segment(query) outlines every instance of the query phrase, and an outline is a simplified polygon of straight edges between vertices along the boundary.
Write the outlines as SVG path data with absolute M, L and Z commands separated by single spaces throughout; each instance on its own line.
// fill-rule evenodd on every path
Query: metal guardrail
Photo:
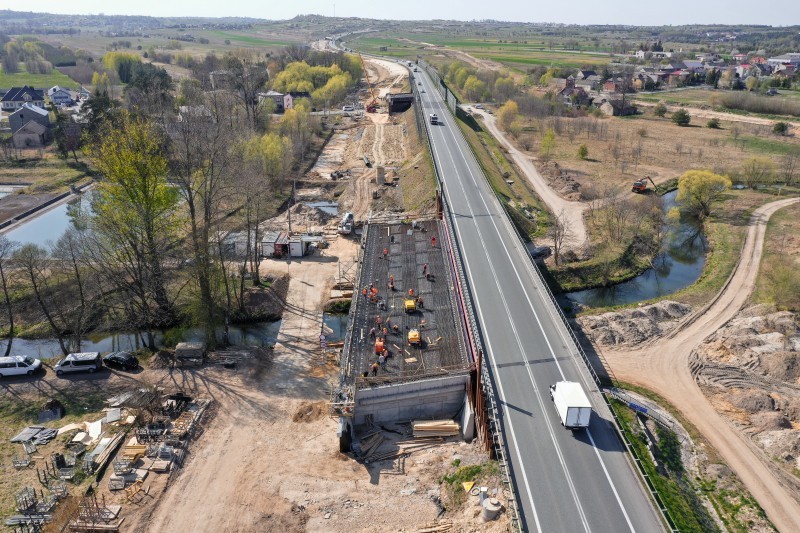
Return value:
M 569 334 L 578 353 L 581 357 L 596 384 L 607 407 L 613 416 L 618 437 L 629 452 L 650 494 L 662 515 L 663 519 L 671 532 L 678 532 L 668 509 L 663 505 L 663 501 L 644 468 L 637 453 L 625 436 L 620 422 L 608 398 L 601 379 L 597 374 L 591 362 L 582 347 L 561 308 L 532 257 L 528 252 L 529 264 L 538 277 L 550 299 L 552 304 L 558 311 L 563 326 Z M 506 214 L 506 221 L 513 230 L 518 239 L 521 246 L 526 249 L 525 242 L 515 225 L 511 222 Z M 601 354 L 597 354 L 607 371 L 613 384 L 617 381 Z M 469 147 L 474 157 L 479 160 L 472 145 L 467 141 L 459 125 L 458 130 Z M 495 196 L 502 207 L 502 200 L 495 192 Z M 453 112 L 454 120 L 458 120 Z M 484 178 L 488 180 L 484 174 Z
M 423 138 L 433 165 L 443 206 L 445 225 L 455 264 L 455 281 L 458 287 L 467 325 L 475 334 L 469 335 L 473 352 L 473 361 L 477 360 L 478 352 L 484 353 L 480 330 L 475 314 L 475 309 L 470 288 L 466 280 L 466 272 L 462 260 L 458 241 L 454 238 L 455 234 L 449 202 L 442 188 L 443 183 L 438 162 L 433 155 L 431 146 L 429 126 L 422 110 L 421 99 L 416 85 L 412 83 L 412 90 L 415 95 L 416 115 L 418 123 L 424 124 L 425 134 Z M 510 473 L 510 464 L 507 458 L 507 447 L 503 437 L 502 417 L 498 408 L 492 378 L 487 365 L 483 364 L 481 368 L 481 382 L 486 403 L 487 415 L 492 443 L 503 478 L 504 488 L 507 494 L 511 524 L 515 531 L 523 532 L 519 509 L 519 505 Z M 423 63 L 423 67 L 430 74 L 430 67 Z M 433 74 L 433 78 L 438 80 L 438 75 Z

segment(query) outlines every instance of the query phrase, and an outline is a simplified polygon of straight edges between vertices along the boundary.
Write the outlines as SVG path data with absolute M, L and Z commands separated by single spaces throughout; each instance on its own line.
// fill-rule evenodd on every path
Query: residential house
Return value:
M 622 92 L 625 87 L 624 79 L 620 78 L 611 78 L 613 79 L 606 80 L 603 85 L 603 90 L 607 92 Z
M 311 100 L 311 96 L 310 93 L 302 91 L 289 91 L 284 97 L 284 109 L 292 109 L 294 105 L 295 100 L 306 98 L 305 99 Z
M 579 79 L 574 82 L 575 87 L 582 87 L 586 92 L 596 90 L 600 84 L 602 80 L 601 76 L 594 74 L 596 75 L 590 75 L 583 79 Z
M 578 80 L 585 80 L 592 76 L 597 76 L 597 75 L 596 71 L 592 70 L 579 70 L 576 76 L 574 77 Z
M 691 74 L 691 73 L 685 70 L 675 70 L 669 74 L 668 83 L 674 86 L 683 86 Z
M 740 79 L 745 79 L 751 76 L 760 77 L 768 76 L 771 74 L 772 70 L 770 66 L 761 64 L 753 64 L 745 63 L 747 64 L 738 65 L 735 70 Z
M 259 93 L 258 96 L 259 104 L 265 100 L 269 99 L 273 101 L 275 105 L 275 113 L 283 113 L 286 107 L 285 97 L 287 96 L 286 94 L 271 90 L 265 93 Z
M 58 105 L 71 105 L 75 102 L 71 92 L 69 90 L 56 85 L 52 88 L 48 89 L 47 94 L 53 104 Z
M 35 121 L 31 120 L 24 125 L 12 134 L 12 142 L 15 147 L 19 149 L 42 147 L 49 139 L 49 129 L 45 126 Z
M 33 121 L 40 124 L 46 128 L 50 127 L 49 112 L 43 108 L 29 103 L 25 103 L 18 109 L 9 116 L 9 124 L 11 128 L 12 134 L 20 129 L 29 122 Z
M 3 111 L 11 113 L 20 108 L 25 104 L 29 104 L 44 108 L 44 95 L 42 90 L 38 90 L 28 86 L 21 87 L 12 87 L 2 98 L 0 105 Z
M 700 53 L 695 55 L 696 59 L 700 61 L 705 63 L 712 62 L 717 62 L 721 60 L 720 55 L 714 52 L 707 52 L 705 53 Z
M 674 52 L 668 51 L 649 51 L 639 50 L 634 54 L 637 59 L 643 60 L 648 58 L 657 59 L 664 59 L 671 58 Z
M 742 63 L 747 61 L 747 54 L 742 53 L 732 54 L 732 59 L 737 63 Z
M 652 90 L 657 89 L 662 82 L 662 80 L 657 73 L 651 72 L 639 72 L 633 80 L 633 86 L 635 90 Z
M 789 63 L 785 63 L 775 67 L 773 73 L 773 77 L 785 78 L 793 77 L 798 70 L 798 67 Z
M 784 64 L 790 64 L 796 67 L 800 66 L 800 53 L 788 53 L 783 55 L 770 58 L 767 61 L 768 64 L 772 66 L 776 66 Z
M 684 65 L 685 65 L 684 70 L 694 73 L 704 72 L 704 64 L 702 61 L 694 60 L 687 60 L 683 61 Z
M 623 101 L 623 99 L 617 99 L 603 98 L 603 102 L 598 106 L 593 102 L 603 113 L 609 116 L 627 116 L 636 114 L 637 108 L 627 99 Z
M 755 56 L 750 59 L 749 63 L 752 64 L 764 64 L 764 65 L 768 64 L 768 59 L 762 56 Z
M 553 78 L 548 81 L 548 88 L 556 91 L 557 92 L 563 90 L 564 88 L 574 86 L 574 78 L 571 77 L 566 79 L 562 78 Z
M 571 107 L 578 107 L 586 105 L 589 103 L 589 98 L 587 92 L 581 87 L 568 86 L 561 90 L 558 94 L 559 97 L 564 104 Z

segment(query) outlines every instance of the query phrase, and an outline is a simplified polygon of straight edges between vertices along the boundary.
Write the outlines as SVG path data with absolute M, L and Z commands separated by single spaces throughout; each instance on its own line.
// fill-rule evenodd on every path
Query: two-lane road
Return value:
M 441 172 L 444 193 L 454 214 L 454 224 L 487 353 L 486 357 L 499 399 L 512 474 L 521 507 L 523 521 L 529 531 L 598 532 L 659 531 L 664 529 L 660 516 L 651 503 L 616 434 L 606 407 L 579 356 L 577 350 L 532 266 L 500 204 L 492 192 L 477 162 L 429 77 L 419 71 L 414 82 L 421 81 L 426 92 L 420 95 L 425 116 L 435 112 L 445 124 L 428 125 L 434 157 Z M 564 379 L 581 382 L 595 407 L 588 431 L 570 431 L 563 428 L 549 397 L 548 385 Z

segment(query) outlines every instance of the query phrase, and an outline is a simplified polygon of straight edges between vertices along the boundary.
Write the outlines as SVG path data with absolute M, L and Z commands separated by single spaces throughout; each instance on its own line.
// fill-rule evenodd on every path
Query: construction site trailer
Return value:
M 291 257 L 302 257 L 304 254 L 304 249 L 302 241 L 298 239 L 293 239 L 289 241 L 289 253 Z

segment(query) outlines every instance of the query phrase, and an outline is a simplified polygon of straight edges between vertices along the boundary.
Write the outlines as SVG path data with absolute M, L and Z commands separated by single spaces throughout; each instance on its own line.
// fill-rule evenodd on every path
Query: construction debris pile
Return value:
M 369 416 L 365 432 L 353 446 L 354 458 L 368 464 L 381 461 L 394 460 L 400 461 L 397 468 L 402 468 L 402 461 L 412 453 L 427 449 L 444 443 L 446 437 L 457 437 L 461 434 L 459 424 L 450 420 L 430 421 L 414 421 L 404 424 L 399 424 L 399 430 L 389 429 L 383 426 L 375 425 Z
M 180 392 L 176 394 L 162 396 L 157 410 L 149 410 L 147 418 L 136 428 L 133 435 L 127 438 L 124 445 L 112 463 L 113 473 L 109 478 L 108 486 L 111 491 L 125 490 L 127 502 L 139 497 L 144 487 L 144 481 L 150 472 L 161 473 L 168 473 L 174 465 L 181 465 L 185 452 L 186 442 L 193 433 L 200 419 L 210 403 L 209 399 L 194 399 Z
M 23 452 L 13 457 L 13 466 L 18 469 L 34 467 L 41 489 L 26 487 L 16 494 L 16 514 L 6 519 L 6 524 L 27 531 L 41 530 L 43 524 L 52 521 L 52 513 L 57 503 L 68 495 L 67 483 L 80 483 L 86 476 L 97 475 L 99 480 L 110 464 L 114 472 L 108 479 L 108 488 L 113 491 L 125 490 L 125 501 L 131 502 L 147 491 L 143 483 L 149 472 L 169 472 L 172 466 L 182 461 L 186 443 L 210 403 L 208 399 L 194 399 L 181 393 L 165 395 L 158 391 L 142 389 L 127 392 L 107 400 L 108 406 L 99 420 L 68 424 L 58 429 L 30 425 L 10 440 L 22 444 Z M 117 531 L 122 521 L 119 517 L 121 506 L 107 506 L 104 500 L 84 499 L 69 521 L 70 531 Z M 56 446 L 47 459 L 40 449 L 57 437 L 58 441 L 48 446 Z

